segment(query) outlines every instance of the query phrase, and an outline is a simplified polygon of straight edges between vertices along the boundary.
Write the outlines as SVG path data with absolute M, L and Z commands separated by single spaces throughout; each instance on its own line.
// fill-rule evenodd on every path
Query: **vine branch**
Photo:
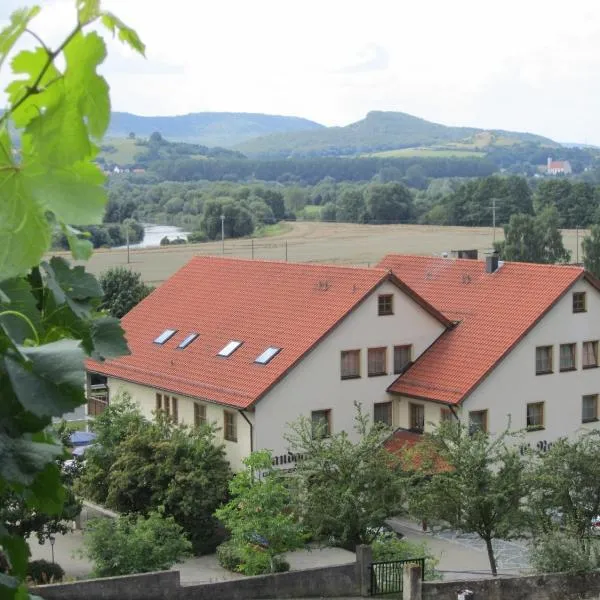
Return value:
M 21 319 L 27 323 L 34 335 L 35 340 L 37 345 L 41 344 L 40 343 L 39 336 L 37 331 L 31 320 L 25 315 L 23 313 L 13 310 L 7 310 L 0 312 L 0 318 L 4 316 L 11 315 Z

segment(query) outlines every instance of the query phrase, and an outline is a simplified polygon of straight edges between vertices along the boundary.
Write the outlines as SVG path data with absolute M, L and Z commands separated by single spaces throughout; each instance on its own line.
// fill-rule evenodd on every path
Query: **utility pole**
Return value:
M 125 228 L 126 230 L 126 235 L 127 255 L 127 264 L 131 263 L 130 262 L 130 251 L 129 232 L 129 224 L 126 224 Z
M 222 214 L 220 217 L 221 219 L 221 227 L 222 247 L 222 255 L 226 254 L 225 253 L 224 238 L 224 229 L 225 215 Z
M 492 198 L 493 221 L 493 246 L 495 247 L 496 227 L 496 198 Z
M 579 228 L 580 227 L 576 226 L 576 264 L 579 264 Z

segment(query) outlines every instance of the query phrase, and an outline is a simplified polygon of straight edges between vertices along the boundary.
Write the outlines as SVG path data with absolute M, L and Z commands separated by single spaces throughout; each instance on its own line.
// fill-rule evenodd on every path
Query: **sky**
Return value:
M 401 111 L 444 124 L 534 132 L 559 141 L 600 144 L 600 0 L 505 0 L 496 3 L 489 0 L 302 0 L 104 0 L 103 5 L 136 29 L 148 47 L 145 61 L 114 40 L 109 42 L 109 56 L 102 70 L 111 87 L 113 109 L 144 115 L 170 115 L 206 111 L 256 112 L 300 116 L 328 125 L 345 125 L 363 118 L 371 110 Z M 58 43 L 75 22 L 72 0 L 42 0 L 43 11 L 30 28 L 51 45 Z M 13 9 L 27 0 L 0 0 L 0 26 Z M 0 73 L 0 87 L 7 83 L 7 75 Z

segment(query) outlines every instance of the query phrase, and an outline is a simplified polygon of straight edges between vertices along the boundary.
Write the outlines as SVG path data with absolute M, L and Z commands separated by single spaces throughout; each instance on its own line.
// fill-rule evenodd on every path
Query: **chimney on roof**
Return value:
M 490 274 L 496 272 L 499 267 L 499 261 L 498 254 L 495 252 L 490 255 L 486 256 L 486 273 Z

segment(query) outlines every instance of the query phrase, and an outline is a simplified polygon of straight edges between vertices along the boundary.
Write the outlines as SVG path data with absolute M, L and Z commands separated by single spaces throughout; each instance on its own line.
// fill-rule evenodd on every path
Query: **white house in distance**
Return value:
M 396 429 L 392 443 L 400 444 L 444 418 L 457 418 L 495 433 L 507 427 L 526 430 L 526 443 L 545 447 L 558 437 L 597 425 L 599 384 L 600 294 L 597 281 L 579 267 L 498 262 L 494 256 L 483 262 L 477 260 L 388 255 L 376 269 L 207 257 L 196 257 L 122 319 L 132 354 L 101 363 L 88 362 L 88 384 L 105 385 L 110 399 L 127 390 L 149 418 L 155 410 L 166 410 L 175 420 L 188 423 L 217 422 L 233 469 L 254 449 L 269 448 L 277 465 L 291 466 L 295 460 L 283 438 L 287 424 L 304 415 L 334 431 L 353 431 L 355 401 L 361 402 L 365 411 Z
M 572 169 L 569 161 L 556 161 L 549 157 L 548 156 L 547 161 L 546 173 L 549 175 L 568 175 L 572 173 Z

